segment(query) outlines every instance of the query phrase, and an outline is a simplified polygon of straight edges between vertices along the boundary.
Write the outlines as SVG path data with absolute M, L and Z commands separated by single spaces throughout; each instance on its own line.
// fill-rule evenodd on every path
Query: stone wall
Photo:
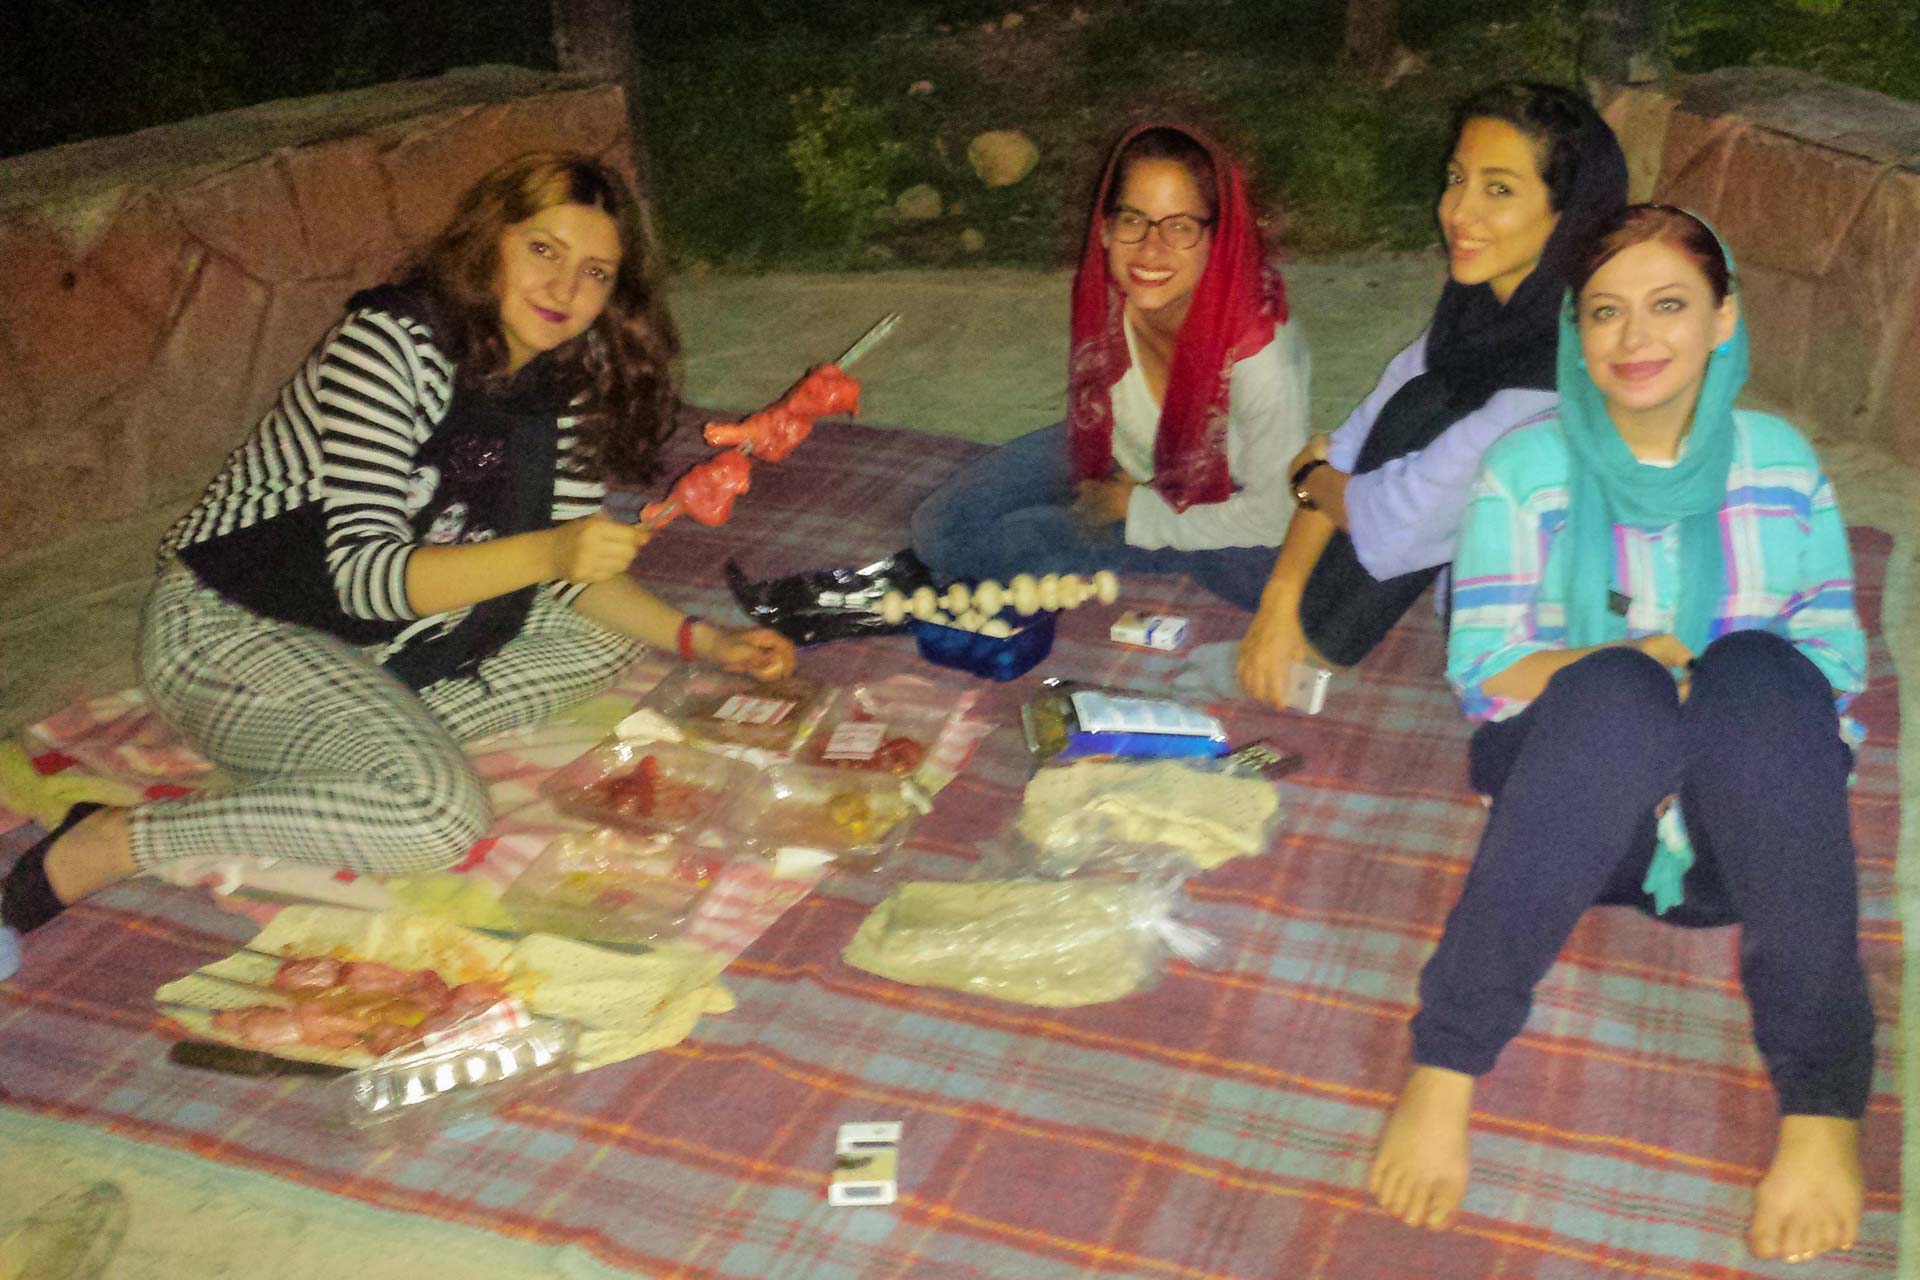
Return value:
M 512 68 L 484 67 L 356 92 L 275 103 L 0 161 L 0 433 L 9 465 L 0 472 L 0 590 L 24 581 L 44 590 L 46 557 L 69 557 L 102 585 L 150 573 L 151 536 L 188 505 L 355 290 L 382 279 L 445 220 L 471 181 L 503 160 L 532 149 L 574 149 L 596 154 L 630 172 L 624 104 L 619 89 Z M 30 604 L 8 591 L 9 606 Z
M 1627 149 L 1635 199 L 1657 199 L 1694 210 L 1712 220 L 1736 253 L 1753 348 L 1753 389 L 1767 401 L 1828 437 L 1871 442 L 1908 461 L 1920 460 L 1920 105 L 1783 69 L 1737 68 L 1681 79 L 1663 89 L 1634 89 L 1617 96 L 1606 112 Z

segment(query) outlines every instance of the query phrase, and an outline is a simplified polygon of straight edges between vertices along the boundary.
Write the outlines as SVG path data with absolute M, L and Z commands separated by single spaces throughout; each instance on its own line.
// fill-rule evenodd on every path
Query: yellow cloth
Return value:
M 135 785 L 103 779 L 80 770 L 70 770 L 43 776 L 35 770 L 27 753 L 15 740 L 0 741 L 0 805 L 24 815 L 49 828 L 58 824 L 75 803 L 88 802 L 116 805 L 136 805 L 143 797 L 143 790 Z
M 1114 1000 L 1152 984 L 1156 943 L 1140 920 L 1143 892 L 1130 882 L 1108 880 L 951 883 L 910 881 L 872 909 L 842 954 L 847 964 L 910 985 L 937 986 L 1039 1006 L 1070 1007 Z

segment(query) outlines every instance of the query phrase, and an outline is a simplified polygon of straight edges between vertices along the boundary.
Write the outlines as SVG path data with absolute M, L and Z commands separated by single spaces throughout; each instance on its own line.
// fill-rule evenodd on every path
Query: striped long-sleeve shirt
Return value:
M 1767 414 L 1736 411 L 1734 450 L 1720 522 L 1727 585 L 1710 634 L 1762 628 L 1786 638 L 1819 667 L 1839 696 L 1841 709 L 1865 684 L 1865 636 L 1854 607 L 1852 568 L 1845 530 L 1831 487 L 1807 441 L 1792 426 Z M 1568 509 L 1568 452 L 1557 418 L 1516 429 L 1488 451 L 1464 515 L 1456 558 L 1447 674 L 1471 719 L 1501 720 L 1523 709 L 1524 701 L 1486 695 L 1483 683 L 1530 653 L 1568 648 L 1561 561 L 1570 552 L 1562 537 Z M 1678 524 L 1655 528 L 1615 525 L 1616 579 L 1627 601 L 1626 624 L 1631 638 L 1673 631 L 1679 596 Z
M 218 563 L 223 592 L 241 583 L 240 602 L 272 615 L 318 625 L 356 643 L 383 643 L 383 660 L 417 637 L 439 634 L 459 621 L 466 610 L 422 617 L 411 605 L 406 590 L 407 565 L 418 546 L 433 541 L 473 541 L 494 531 L 475 529 L 450 536 L 422 525 L 441 477 L 418 456 L 454 404 L 455 366 L 423 320 L 370 304 L 353 309 L 319 342 L 250 435 L 234 450 L 195 506 L 164 537 L 159 552 L 186 560 L 200 571 Z M 557 521 L 585 516 L 600 508 L 603 484 L 569 474 L 566 463 L 574 442 L 573 418 L 557 418 L 558 458 L 550 516 Z M 555 582 L 548 587 L 570 601 L 582 587 Z

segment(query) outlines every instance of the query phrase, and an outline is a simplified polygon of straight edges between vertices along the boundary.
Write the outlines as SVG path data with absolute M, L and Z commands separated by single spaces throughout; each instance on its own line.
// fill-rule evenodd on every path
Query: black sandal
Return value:
M 103 805 L 89 802 L 73 804 L 61 822 L 21 855 L 0 882 L 0 924 L 23 934 L 40 927 L 61 914 L 67 906 L 53 891 L 45 870 L 46 857 L 57 841 Z

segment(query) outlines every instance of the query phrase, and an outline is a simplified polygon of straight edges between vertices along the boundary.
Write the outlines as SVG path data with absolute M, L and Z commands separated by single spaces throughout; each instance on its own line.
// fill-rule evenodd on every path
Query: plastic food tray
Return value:
M 901 842 L 912 823 L 915 811 L 900 780 L 887 773 L 853 771 L 788 764 L 767 769 L 735 794 L 721 816 L 721 823 L 751 847 L 769 851 L 784 846 L 799 846 L 826 851 L 843 863 L 876 863 Z
M 933 664 L 966 672 L 974 676 L 1004 682 L 1024 674 L 1050 654 L 1055 628 L 1055 613 L 1040 612 L 1024 619 L 1007 609 L 999 615 L 1017 628 L 1009 637 L 1001 638 L 918 620 L 912 626 L 921 656 Z
M 714 854 L 666 836 L 638 839 L 607 831 L 559 836 L 508 886 L 501 903 L 523 931 L 553 933 L 590 942 L 638 944 L 675 936 L 712 884 L 720 862 Z
M 522 1027 L 505 1030 L 481 1040 L 384 1060 L 333 1082 L 348 1122 L 356 1129 L 382 1139 L 419 1135 L 537 1094 L 572 1072 L 580 1034 L 577 1025 L 567 1020 L 535 1017 Z
M 751 765 L 690 747 L 673 744 L 607 740 L 552 775 L 540 789 L 562 812 L 595 824 L 645 835 L 667 835 L 700 827 L 722 806 L 728 795 L 753 775 Z M 632 776 L 643 768 L 654 771 L 653 803 L 649 812 L 637 811 L 606 786 L 613 779 Z
M 780 755 L 791 754 L 818 725 L 833 703 L 833 692 L 800 677 L 764 683 L 742 675 L 707 666 L 688 664 L 672 669 L 641 703 L 667 717 L 694 741 L 722 746 L 760 749 Z

